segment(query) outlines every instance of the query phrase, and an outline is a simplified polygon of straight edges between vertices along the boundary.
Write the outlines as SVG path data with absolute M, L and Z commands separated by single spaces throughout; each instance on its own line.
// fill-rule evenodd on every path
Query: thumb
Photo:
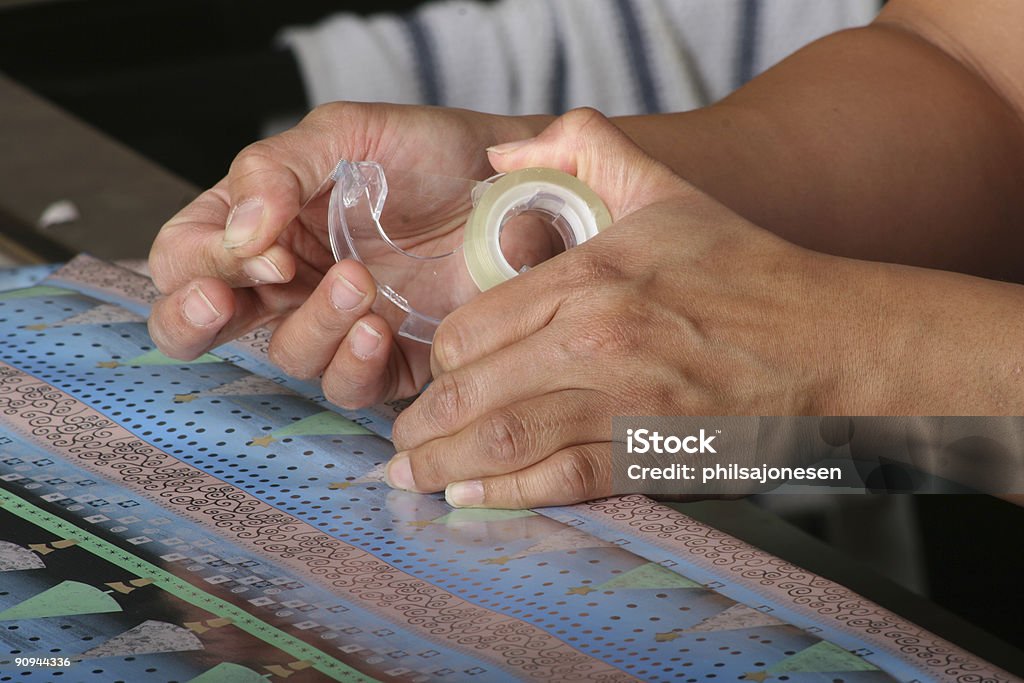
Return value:
M 608 119 L 595 109 L 584 108 L 573 110 L 558 118 L 536 137 L 488 148 L 489 161 L 496 171 L 506 172 L 529 167 L 555 168 L 575 176 L 585 183 L 603 199 L 615 221 L 650 204 L 683 194 L 693 193 L 697 190 L 674 174 L 668 167 L 649 156 Z
M 223 246 L 237 257 L 247 257 L 262 253 L 273 245 L 279 236 L 299 214 L 306 202 L 317 197 L 339 158 L 353 146 L 347 138 L 332 133 L 332 126 L 340 114 L 333 109 L 344 107 L 340 105 L 315 109 L 295 127 L 280 134 L 251 144 L 236 156 L 224 181 L 230 207 L 223 237 Z

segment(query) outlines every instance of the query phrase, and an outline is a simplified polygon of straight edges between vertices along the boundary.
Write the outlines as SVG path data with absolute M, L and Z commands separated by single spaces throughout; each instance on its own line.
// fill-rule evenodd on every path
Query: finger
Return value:
M 435 334 L 431 348 L 430 365 L 434 377 L 462 368 L 492 353 L 505 348 L 538 332 L 552 321 L 565 301 L 569 290 L 558 270 L 546 268 L 542 271 L 531 270 L 480 294 L 445 317 Z
M 698 192 L 694 188 L 678 177 L 667 167 L 646 154 L 609 120 L 594 109 L 580 108 L 569 112 L 557 119 L 535 138 L 489 148 L 489 159 L 496 170 L 503 172 L 529 167 L 544 167 L 558 169 L 577 177 L 593 189 L 605 201 L 615 221 L 649 204 L 679 195 L 681 191 Z
M 298 214 L 304 204 L 326 189 L 328 179 L 341 154 L 334 150 L 334 138 L 325 136 L 319 121 L 324 115 L 315 112 L 292 129 L 273 137 L 251 144 L 236 156 L 231 165 L 225 184 L 227 199 L 231 208 L 223 235 L 223 247 L 241 258 L 251 257 L 265 252 Z
M 198 277 L 216 277 L 235 287 L 288 282 L 294 277 L 297 265 L 293 254 L 282 245 L 273 244 L 261 253 L 243 258 L 223 247 L 224 226 L 230 209 L 223 182 L 204 193 L 165 224 L 157 236 L 151 249 L 149 263 L 154 281 L 160 291 L 166 295 Z
M 307 300 L 278 326 L 274 333 L 268 350 L 270 359 L 288 374 L 301 379 L 310 379 L 320 376 L 338 351 L 339 346 L 355 323 L 371 309 L 376 291 L 372 276 L 360 263 L 346 259 L 331 268 Z
M 258 327 L 269 324 L 300 305 L 306 298 L 311 288 L 304 277 L 297 282 L 247 289 L 233 289 L 221 280 L 207 277 L 195 280 L 155 302 L 152 308 L 148 322 L 149 333 L 159 349 L 170 357 L 186 360 L 193 359 L 209 349 L 236 338 Z
M 392 439 L 399 450 L 408 450 L 435 439 L 455 434 L 486 414 L 525 399 L 572 387 L 573 374 L 570 370 L 567 346 L 561 340 L 556 329 L 547 328 L 517 343 L 486 356 L 469 365 L 435 377 L 432 383 L 395 421 Z
M 148 322 L 149 334 L 161 351 L 171 357 L 184 360 L 192 360 L 207 350 L 224 327 L 231 319 L 235 311 L 235 300 L 229 286 L 211 277 L 196 281 L 156 301 L 153 305 Z
M 553 167 L 575 175 L 593 188 L 605 201 L 616 220 L 652 203 L 688 192 L 697 196 L 698 192 L 676 176 L 666 167 L 648 156 L 608 120 L 595 110 L 579 109 L 560 117 L 535 139 L 491 148 L 489 157 L 496 170 L 505 171 L 531 166 Z M 533 333 L 553 318 L 580 273 L 564 265 L 584 257 L 576 250 L 571 254 L 565 254 L 482 294 L 449 315 L 442 323 L 435 336 L 430 363 L 435 376 L 464 366 Z
M 533 464 L 566 447 L 600 438 L 609 438 L 607 420 L 599 418 L 594 394 L 581 390 L 568 390 L 548 394 L 493 411 L 453 436 L 430 441 L 417 448 L 396 454 L 387 467 L 385 477 L 391 487 L 420 492 L 440 491 L 451 482 L 517 471 Z
M 355 322 L 340 345 L 334 358 L 324 371 L 322 382 L 323 393 L 328 400 L 346 409 L 358 409 L 398 397 L 401 391 L 411 392 L 411 373 L 395 347 L 395 341 L 387 322 L 380 316 L 372 313 Z
M 515 473 L 451 483 L 445 490 L 446 501 L 454 507 L 480 507 L 510 509 L 522 509 L 558 505 L 566 505 L 611 495 L 611 442 L 571 446 L 536 464 Z

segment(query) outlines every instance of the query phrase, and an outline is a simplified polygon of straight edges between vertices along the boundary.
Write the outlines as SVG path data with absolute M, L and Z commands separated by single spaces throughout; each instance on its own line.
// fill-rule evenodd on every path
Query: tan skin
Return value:
M 419 492 L 446 489 L 452 504 L 515 507 L 569 503 L 610 493 L 610 416 L 631 414 L 1024 414 L 1023 287 L 965 274 L 1023 282 L 1024 166 L 1024 42 L 1012 27 L 1024 26 L 1024 5 L 1011 0 L 951 3 L 934 0 L 893 0 L 872 27 L 837 34 L 809 46 L 717 105 L 691 113 L 608 120 L 584 110 L 559 118 L 511 118 L 437 109 L 338 104 L 319 109 L 295 130 L 242 151 L 227 178 L 170 221 L 154 245 L 150 264 L 165 298 L 155 306 L 149 327 L 161 350 L 188 358 L 263 323 L 275 327 L 270 356 L 287 371 L 302 377 L 322 376 L 326 396 L 349 408 L 414 393 L 431 377 L 434 383 L 395 423 L 397 454 L 388 469 L 390 484 Z M 537 164 L 574 172 L 606 199 L 617 223 L 604 234 L 466 303 L 444 322 L 431 350 L 397 338 L 372 311 L 374 284 L 357 262 L 333 264 L 314 213 L 295 217 L 302 203 L 340 157 L 374 159 L 408 168 L 475 177 Z M 257 230 L 241 240 L 231 210 L 255 199 Z M 488 146 L 538 135 L 522 144 L 484 152 Z

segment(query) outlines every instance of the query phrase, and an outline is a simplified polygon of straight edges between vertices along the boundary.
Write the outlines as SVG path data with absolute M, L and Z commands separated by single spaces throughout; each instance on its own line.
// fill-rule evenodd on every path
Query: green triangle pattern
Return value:
M 739 630 L 781 625 L 785 622 L 769 614 L 742 604 L 737 604 L 717 614 L 705 619 L 695 626 L 684 631 L 687 632 L 701 632 Z
M 475 508 L 460 508 L 431 521 L 435 524 L 453 524 L 483 522 L 496 522 L 536 515 L 532 510 L 518 510 Z
M 115 656 L 135 656 L 160 653 L 195 651 L 204 649 L 202 641 L 189 629 L 171 623 L 154 620 L 148 620 L 80 654 L 81 658 L 97 658 Z
M 1 612 L 0 620 L 29 619 L 45 617 L 117 612 L 122 609 L 115 599 L 98 588 L 75 581 L 65 581 Z
M 654 562 L 651 562 L 628 571 L 594 588 L 604 591 L 620 589 L 662 589 L 685 588 L 701 588 L 701 585 L 681 575 Z
M 0 541 L 0 572 L 23 570 L 40 569 L 45 568 L 45 565 L 38 555 L 27 548 L 18 545 L 7 541 Z
M 804 672 L 834 672 L 867 671 L 877 670 L 876 666 L 842 648 L 828 641 L 822 641 L 773 665 L 766 670 L 773 674 Z
M 354 435 L 373 434 L 369 430 L 334 412 L 328 410 L 303 419 L 288 426 L 272 432 L 271 436 L 278 438 L 289 436 L 342 435 Z
M 224 362 L 222 358 L 206 353 L 195 359 L 190 361 L 184 361 L 167 357 L 158 350 L 155 349 L 120 363 L 123 365 L 128 366 L 183 365 L 188 365 L 206 363 L 219 363 Z
M 223 662 L 186 682 L 189 683 L 267 683 L 267 679 L 249 668 L 233 663 Z
M 124 308 L 111 304 L 98 304 L 97 306 L 53 324 L 52 327 L 63 327 L 77 325 L 132 323 L 145 321 L 144 317 Z
M 0 302 L 22 299 L 39 297 L 72 295 L 78 293 L 71 290 L 49 286 L 34 286 L 0 293 Z

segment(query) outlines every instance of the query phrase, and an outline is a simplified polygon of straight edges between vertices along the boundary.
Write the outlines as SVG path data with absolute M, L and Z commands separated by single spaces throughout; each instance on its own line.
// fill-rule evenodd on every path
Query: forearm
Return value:
M 668 164 L 678 173 L 752 221 L 810 249 L 852 257 L 918 265 L 1024 282 L 1024 265 L 1019 257 L 1024 245 L 1024 128 L 1012 105 L 969 68 L 932 43 L 901 29 L 879 24 L 833 35 L 805 48 L 716 105 L 689 113 L 619 119 L 615 122 L 648 151 Z
M 873 316 L 866 309 L 864 318 L 853 330 L 851 345 L 859 348 L 859 357 L 847 364 L 846 373 L 855 392 L 863 398 L 845 414 L 884 415 L 1024 415 L 1024 315 L 1024 286 L 992 281 L 949 272 L 858 262 L 847 262 L 863 286 L 850 295 L 863 297 Z

